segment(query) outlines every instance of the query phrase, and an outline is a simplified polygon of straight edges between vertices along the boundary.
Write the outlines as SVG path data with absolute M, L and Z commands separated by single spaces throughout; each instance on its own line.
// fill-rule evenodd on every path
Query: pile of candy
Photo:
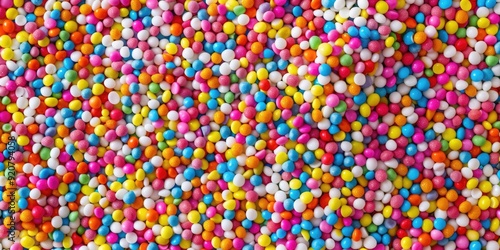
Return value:
M 499 93 L 500 81 L 500 5 L 494 0 L 257 0 L 1 0 L 0 5 L 0 197 L 0 248 L 5 249 L 147 250 L 162 249 L 349 249 L 499 249 L 500 221 L 500 173 L 498 169 L 500 145 Z

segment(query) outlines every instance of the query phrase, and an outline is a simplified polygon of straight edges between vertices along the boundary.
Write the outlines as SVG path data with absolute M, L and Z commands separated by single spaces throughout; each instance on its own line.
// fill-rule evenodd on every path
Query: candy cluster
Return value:
M 500 145 L 499 95 L 500 79 L 500 7 L 495 0 L 196 0 L 1 0 L 0 5 L 0 191 L 0 241 L 2 249 L 150 250 L 161 249 L 281 249 L 447 249 L 498 250 L 500 230 L 500 173 L 498 169 Z

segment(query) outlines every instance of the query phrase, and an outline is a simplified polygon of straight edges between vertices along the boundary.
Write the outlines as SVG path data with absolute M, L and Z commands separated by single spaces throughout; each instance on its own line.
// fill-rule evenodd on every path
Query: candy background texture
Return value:
M 237 250 L 407 249 L 414 250 L 500 250 L 500 107 L 499 103 L 500 71 L 500 3 L 492 0 L 109 0 L 0 0 L 0 245 L 1 249 L 150 250 L 210 249 Z

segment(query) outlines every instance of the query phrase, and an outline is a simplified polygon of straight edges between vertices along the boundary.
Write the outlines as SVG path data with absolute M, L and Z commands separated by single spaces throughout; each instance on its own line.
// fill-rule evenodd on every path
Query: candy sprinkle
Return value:
M 500 73 L 500 4 L 492 0 L 85 0 L 0 0 L 0 235 L 0 249 L 150 250 L 211 249 L 261 250 L 386 249 L 402 250 L 500 249 L 500 107 L 499 103 Z

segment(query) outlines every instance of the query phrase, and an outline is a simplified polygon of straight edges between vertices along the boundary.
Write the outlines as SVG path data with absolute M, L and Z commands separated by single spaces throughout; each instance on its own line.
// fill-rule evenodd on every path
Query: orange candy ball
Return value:
M 90 107 L 96 109 L 100 108 L 102 104 L 102 102 L 100 98 L 96 96 L 94 96 L 90 98 L 89 103 Z
M 255 156 L 251 156 L 249 157 L 248 157 L 246 161 L 246 165 L 250 168 L 257 168 L 259 166 L 260 160 Z

